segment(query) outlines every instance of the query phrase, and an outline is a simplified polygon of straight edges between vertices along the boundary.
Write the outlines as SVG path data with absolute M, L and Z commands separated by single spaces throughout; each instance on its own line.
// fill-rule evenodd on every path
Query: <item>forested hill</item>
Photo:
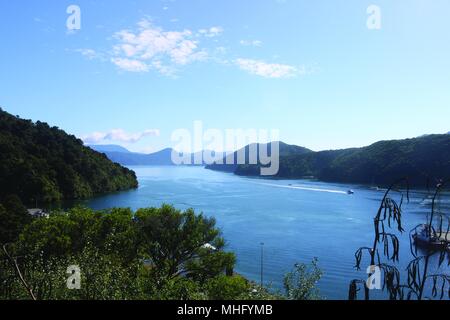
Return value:
M 106 156 L 84 146 L 82 141 L 55 127 L 51 127 L 47 124 L 39 121 L 35 123 L 31 121 L 18 118 L 0 109 L 0 199 L 8 195 L 17 195 L 24 203 L 51 202 L 67 199 L 81 199 L 104 193 L 134 188 L 138 185 L 135 173 L 130 170 L 108 160 Z
M 296 178 L 313 177 L 323 181 L 333 182 L 356 183 L 379 185 L 388 185 L 400 178 L 408 177 L 412 186 L 426 186 L 428 182 L 434 183 L 440 179 L 450 178 L 450 134 L 429 135 L 411 139 L 386 141 L 381 141 L 367 147 L 329 151 L 309 152 L 303 154 L 281 155 L 280 160 L 280 168 L 277 178 Z M 234 174 L 249 176 L 259 174 L 259 168 L 254 166 L 240 165 L 235 168 Z M 217 170 L 222 168 L 209 167 Z
M 271 144 L 251 144 L 233 153 L 228 154 L 223 160 L 221 164 L 214 163 L 206 166 L 206 169 L 217 171 L 232 172 L 237 173 L 243 171 L 243 175 L 259 175 L 260 171 L 259 166 L 252 165 L 248 166 L 242 165 L 238 165 L 238 154 L 245 154 L 245 161 L 249 162 L 250 157 L 249 156 L 251 146 L 257 153 L 257 158 L 258 164 L 260 160 L 259 155 L 260 148 L 264 148 L 268 154 L 271 154 Z M 303 147 L 293 145 L 289 145 L 283 142 L 279 142 L 279 153 L 280 157 L 297 156 L 314 152 Z M 228 164 L 233 163 L 235 164 Z

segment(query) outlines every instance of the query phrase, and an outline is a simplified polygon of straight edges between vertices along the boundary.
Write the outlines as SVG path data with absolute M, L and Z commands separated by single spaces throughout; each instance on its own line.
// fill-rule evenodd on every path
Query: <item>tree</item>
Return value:
M 247 295 L 250 290 L 250 286 L 248 281 L 242 277 L 238 275 L 232 276 L 221 275 L 216 277 L 209 280 L 206 285 L 207 290 L 209 298 L 213 300 L 235 300 L 240 299 L 244 296 Z
M 318 281 L 322 278 L 322 273 L 318 266 L 318 259 L 314 258 L 310 267 L 305 264 L 296 264 L 293 271 L 285 275 L 284 281 L 284 285 L 287 299 L 292 300 L 316 300 L 320 299 L 319 293 L 316 287 Z
M 160 276 L 169 279 L 182 275 L 190 275 L 189 266 L 194 270 L 201 270 L 210 276 L 233 266 L 235 261 L 231 256 L 223 253 L 224 242 L 220 235 L 220 231 L 215 228 L 215 219 L 207 218 L 202 215 L 196 215 L 192 209 L 182 212 L 169 205 L 165 205 L 160 208 L 141 209 L 136 212 L 137 227 L 144 253 L 151 261 Z M 200 261 L 215 261 L 209 269 L 204 263 Z M 216 249 L 204 249 L 209 245 Z
M 20 233 L 27 224 L 31 221 L 31 217 L 28 213 L 26 209 L 17 195 L 10 195 L 5 197 L 0 204 L 0 244 L 4 244 L 8 243 L 13 242 L 17 239 Z

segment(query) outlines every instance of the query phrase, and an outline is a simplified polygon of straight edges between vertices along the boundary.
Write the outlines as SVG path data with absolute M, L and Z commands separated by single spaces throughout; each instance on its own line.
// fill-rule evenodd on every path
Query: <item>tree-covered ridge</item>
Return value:
M 251 144 L 233 153 L 228 154 L 223 160 L 222 163 L 216 163 L 206 166 L 206 169 L 228 172 L 233 172 L 238 174 L 239 170 L 246 170 L 246 175 L 259 175 L 260 171 L 259 166 L 253 165 L 238 165 L 239 161 L 239 155 L 241 154 L 245 155 L 245 162 L 248 163 L 250 158 L 250 150 L 256 150 L 257 154 L 257 158 L 258 164 L 260 161 L 260 149 L 266 152 L 270 155 L 272 155 L 271 144 Z M 306 148 L 294 145 L 289 145 L 283 142 L 279 142 L 279 153 L 280 157 L 296 156 L 301 155 L 312 153 L 312 151 Z
M 104 193 L 128 189 L 137 187 L 137 180 L 134 172 L 110 161 L 104 155 L 84 146 L 82 141 L 55 127 L 51 127 L 47 124 L 39 121 L 35 123 L 29 120 L 20 119 L 0 109 L 0 198 L 10 194 L 17 194 L 24 203 L 44 202 L 51 202 L 66 199 L 81 199 Z
M 450 135 L 445 134 L 441 135 L 429 135 L 411 139 L 386 141 L 381 141 L 367 147 L 317 152 L 309 152 L 301 154 L 280 155 L 280 168 L 277 177 L 291 179 L 310 177 L 329 182 L 357 183 L 383 185 L 388 185 L 393 181 L 403 177 L 408 177 L 412 186 L 425 186 L 429 183 L 433 184 L 440 179 L 450 177 Z M 238 175 L 252 176 L 260 174 L 259 166 L 251 165 L 241 165 L 235 167 L 233 172 Z M 213 166 L 209 168 L 219 170 L 222 168 Z

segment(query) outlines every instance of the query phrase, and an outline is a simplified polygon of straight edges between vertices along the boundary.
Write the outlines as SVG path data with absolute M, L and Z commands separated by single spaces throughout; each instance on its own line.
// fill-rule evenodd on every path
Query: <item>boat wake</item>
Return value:
M 271 186 L 274 187 L 292 189 L 303 190 L 307 191 L 320 192 L 333 193 L 338 194 L 342 194 L 347 195 L 348 191 L 337 190 L 329 189 L 314 188 L 312 187 L 301 185 L 284 185 L 265 183 L 258 183 L 261 185 Z

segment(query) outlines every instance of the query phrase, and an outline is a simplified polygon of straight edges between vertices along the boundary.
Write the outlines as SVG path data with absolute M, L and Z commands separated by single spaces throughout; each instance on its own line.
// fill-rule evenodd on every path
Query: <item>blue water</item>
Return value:
M 227 243 L 227 249 L 236 253 L 238 259 L 236 271 L 253 280 L 260 281 L 260 271 L 261 243 L 264 243 L 264 280 L 274 288 L 282 288 L 283 275 L 292 269 L 295 263 L 300 262 L 308 263 L 315 257 L 319 258 L 319 265 L 325 274 L 319 284 L 320 293 L 328 299 L 347 299 L 349 282 L 355 278 L 366 278 L 364 270 L 359 272 L 354 269 L 354 253 L 357 248 L 364 246 L 371 246 L 373 242 L 373 220 L 384 193 L 362 186 L 335 184 L 301 180 L 294 181 L 257 179 L 240 177 L 225 173 L 211 171 L 198 167 L 131 167 L 137 174 L 141 186 L 136 190 L 118 193 L 89 200 L 83 203 L 95 209 L 104 209 L 114 207 L 129 207 L 133 209 L 152 206 L 159 206 L 164 203 L 172 204 L 181 209 L 192 208 L 209 216 L 215 217 Z M 408 231 L 424 221 L 430 206 L 423 202 L 423 194 L 416 193 L 404 208 L 403 228 Z M 402 271 L 411 259 L 408 232 L 401 237 L 400 268 Z M 346 194 L 349 189 L 355 190 L 354 196 Z

